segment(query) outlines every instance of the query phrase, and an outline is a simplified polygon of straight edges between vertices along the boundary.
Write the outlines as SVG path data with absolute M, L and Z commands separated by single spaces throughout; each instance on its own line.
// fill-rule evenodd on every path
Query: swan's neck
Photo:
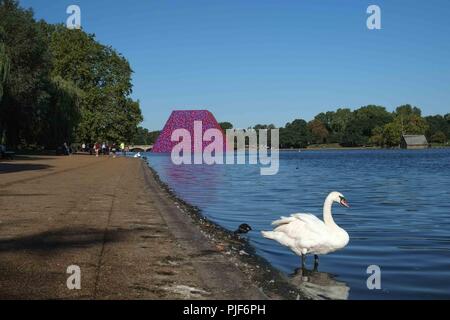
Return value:
M 332 208 L 333 200 L 329 197 L 327 197 L 324 203 L 323 211 L 323 215 L 324 223 L 328 226 L 337 226 L 334 221 L 332 215 Z

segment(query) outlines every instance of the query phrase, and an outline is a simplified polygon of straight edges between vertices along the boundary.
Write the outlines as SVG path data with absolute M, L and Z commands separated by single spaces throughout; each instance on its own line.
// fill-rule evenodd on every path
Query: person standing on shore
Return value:
M 94 150 L 95 150 L 96 157 L 100 156 L 99 155 L 99 153 L 100 145 L 97 141 L 94 146 Z
M 70 153 L 70 149 L 67 143 L 68 142 L 64 142 L 63 146 L 64 150 L 64 155 L 66 155 L 70 156 L 71 152 Z
M 120 145 L 120 148 L 123 155 L 126 156 L 125 145 L 125 144 L 123 141 Z
M 116 143 L 112 144 L 111 149 L 112 155 L 113 153 L 113 158 L 116 158 L 116 144 L 114 144 Z

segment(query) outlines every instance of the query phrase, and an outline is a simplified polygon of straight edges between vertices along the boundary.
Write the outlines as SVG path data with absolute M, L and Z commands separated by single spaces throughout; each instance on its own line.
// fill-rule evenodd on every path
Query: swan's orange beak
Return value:
M 341 205 L 347 208 L 351 208 L 350 207 L 346 199 L 344 198 L 342 198 L 340 202 Z

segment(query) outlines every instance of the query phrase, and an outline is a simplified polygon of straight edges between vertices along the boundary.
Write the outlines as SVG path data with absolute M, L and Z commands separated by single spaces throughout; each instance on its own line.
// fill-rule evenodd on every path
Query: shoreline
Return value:
M 293 152 L 304 151 L 331 150 L 390 150 L 419 150 L 442 149 L 446 149 L 450 148 L 450 144 L 448 145 L 442 145 L 431 143 L 430 142 L 430 146 L 426 148 L 419 148 L 403 149 L 399 147 L 393 147 L 389 148 L 385 147 L 369 146 L 351 147 L 347 147 L 327 145 L 322 146 L 318 145 L 309 146 L 305 148 L 279 148 L 275 150 L 282 151 L 289 151 Z M 20 150 L 14 149 L 10 151 L 15 151 L 16 157 L 31 156 L 56 156 L 55 150 L 38 150 L 18 149 Z M 91 155 L 87 152 L 83 152 L 77 151 L 72 154 L 75 155 Z M 151 151 L 140 151 L 143 152 L 153 152 Z M 246 147 L 246 151 L 248 151 L 248 147 Z M 131 154 L 134 151 L 130 151 Z
M 431 146 L 427 148 L 416 148 L 404 149 L 397 147 L 393 148 L 371 147 L 323 147 L 318 146 L 314 147 L 310 147 L 297 149 L 277 149 L 280 151 L 288 151 L 295 152 L 302 151 L 300 152 L 307 151 L 326 151 L 330 150 L 335 151 L 341 151 L 364 150 L 371 151 L 380 150 L 399 150 L 412 151 L 423 150 L 442 149 L 446 149 L 450 148 L 450 146 Z
M 228 259 L 255 284 L 266 294 L 268 299 L 277 299 L 296 300 L 307 299 L 299 289 L 289 283 L 285 275 L 274 267 L 266 260 L 257 254 L 255 249 L 246 238 L 235 234 L 231 231 L 215 223 L 204 216 L 199 208 L 190 204 L 181 198 L 165 183 L 160 178 L 158 174 L 151 166 L 147 160 L 142 160 L 158 186 L 173 203 L 178 210 L 189 218 L 192 224 L 199 228 L 203 235 L 211 243 Z

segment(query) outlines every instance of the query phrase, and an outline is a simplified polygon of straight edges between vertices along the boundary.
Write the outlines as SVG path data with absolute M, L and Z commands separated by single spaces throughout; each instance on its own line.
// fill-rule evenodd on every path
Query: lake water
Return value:
M 450 149 L 411 150 L 357 150 L 280 152 L 280 172 L 273 176 L 260 176 L 259 165 L 188 165 L 176 166 L 171 163 L 169 155 L 147 154 L 150 164 L 167 184 L 184 200 L 200 208 L 207 218 L 230 230 L 235 230 L 240 223 L 249 223 L 253 229 L 247 236 L 257 252 L 277 268 L 291 277 L 291 281 L 313 298 L 372 299 L 413 299 L 450 298 Z M 328 193 L 336 190 L 344 194 L 351 205 L 350 210 L 334 204 L 333 213 L 335 221 L 350 234 L 350 241 L 347 247 L 339 251 L 322 257 L 317 271 L 312 270 L 312 257 L 308 257 L 308 270 L 299 271 L 300 259 L 286 248 L 271 240 L 264 239 L 260 234 L 260 230 L 270 230 L 272 221 L 283 215 L 301 212 L 314 214 L 322 218 L 322 204 Z M 368 290 L 366 283 L 368 276 L 367 267 L 375 264 L 381 268 L 381 290 Z

